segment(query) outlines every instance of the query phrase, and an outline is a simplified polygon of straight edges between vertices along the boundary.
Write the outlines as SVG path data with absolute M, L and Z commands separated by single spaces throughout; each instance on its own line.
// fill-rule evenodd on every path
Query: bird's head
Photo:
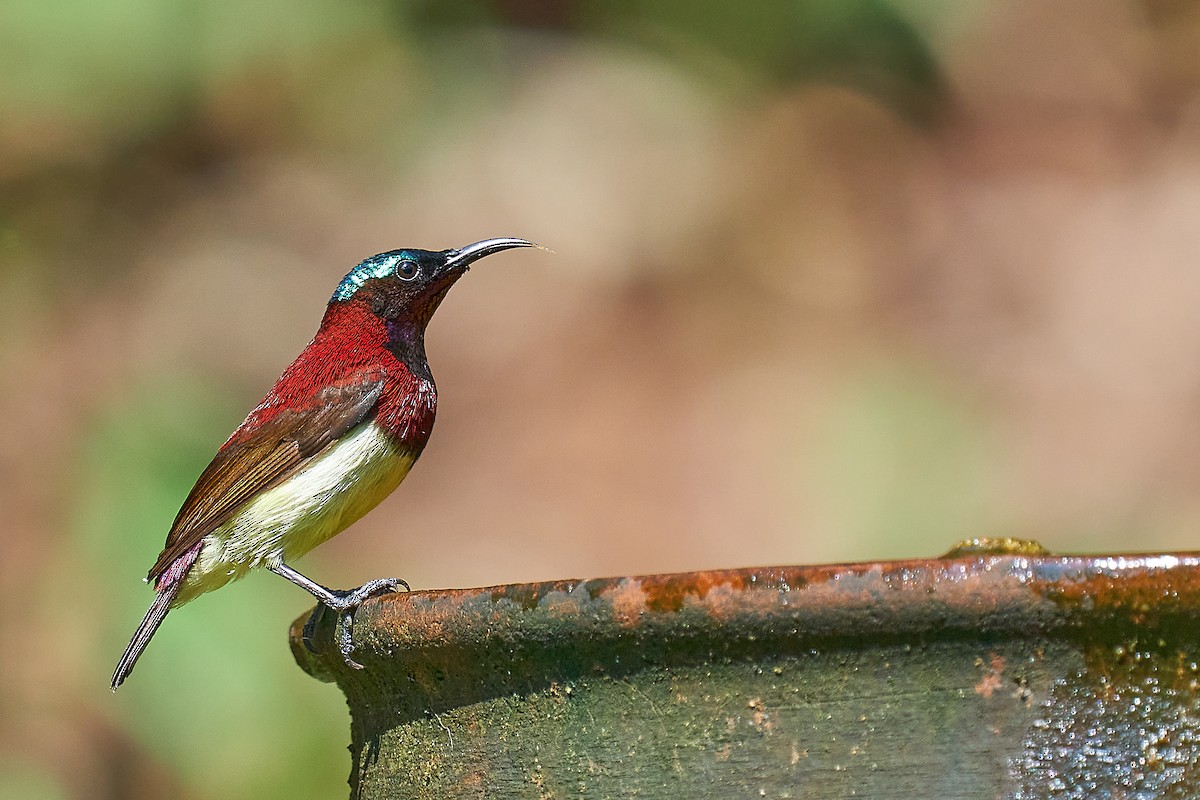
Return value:
M 384 252 L 366 259 L 354 267 L 339 284 L 329 303 L 362 302 L 377 316 L 390 323 L 408 323 L 422 331 L 449 289 L 468 269 L 471 264 L 483 257 L 509 249 L 521 247 L 539 247 L 533 243 L 519 238 L 496 238 L 480 241 L 462 248 L 439 251 L 403 249 Z

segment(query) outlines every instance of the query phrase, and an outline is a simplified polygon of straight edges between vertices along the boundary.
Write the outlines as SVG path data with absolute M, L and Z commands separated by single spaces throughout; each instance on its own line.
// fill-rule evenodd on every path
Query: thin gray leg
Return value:
M 395 578 L 374 579 L 353 590 L 333 590 L 323 587 L 279 560 L 266 565 L 269 570 L 311 593 L 320 603 L 304 626 L 304 642 L 310 651 L 317 652 L 312 643 L 315 627 L 324 607 L 334 610 L 337 615 L 335 638 L 346 665 L 361 670 L 363 666 L 354 661 L 351 656 L 353 650 L 352 629 L 354 611 L 366 600 L 374 596 L 397 591 L 402 587 L 407 591 L 411 589 L 405 580 Z
M 396 578 L 384 578 L 372 580 L 353 590 L 332 590 L 318 584 L 281 561 L 267 564 L 269 570 L 283 577 L 307 591 L 323 604 L 333 610 L 341 612 L 353 609 L 371 597 L 397 591 L 402 588 L 409 592 L 410 588 L 406 581 Z

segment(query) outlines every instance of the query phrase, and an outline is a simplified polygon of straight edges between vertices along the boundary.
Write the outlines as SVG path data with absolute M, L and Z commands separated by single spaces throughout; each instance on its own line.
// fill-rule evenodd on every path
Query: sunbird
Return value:
M 425 447 L 434 423 L 437 394 L 423 343 L 428 322 L 453 284 L 480 258 L 513 248 L 540 246 L 520 238 L 492 238 L 457 249 L 438 251 L 403 249 L 376 254 L 356 265 L 337 285 L 315 336 L 221 447 L 186 498 L 171 527 L 164 548 L 145 579 L 154 585 L 155 598 L 123 653 L 110 682 L 114 692 L 128 676 L 169 611 L 263 566 L 311 593 L 322 604 L 337 613 L 339 622 L 368 598 L 408 586 L 403 580 L 382 577 L 347 591 L 327 589 L 288 565 L 340 532 L 371 510 L 400 484 Z M 348 633 L 341 640 L 342 655 L 354 667 Z

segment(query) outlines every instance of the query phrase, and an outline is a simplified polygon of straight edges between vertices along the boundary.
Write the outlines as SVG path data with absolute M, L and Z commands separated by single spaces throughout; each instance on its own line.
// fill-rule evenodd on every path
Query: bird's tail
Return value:
M 111 689 L 115 691 L 132 671 L 138 659 L 165 618 L 182 583 L 175 583 L 165 587 L 155 595 L 155 599 L 136 630 L 117 666 L 111 680 Z
M 165 618 L 181 588 L 187 573 L 196 559 L 200 549 L 198 544 L 170 565 L 156 583 L 156 597 L 135 632 L 124 652 L 115 670 L 110 683 L 111 688 L 114 693 L 132 671 L 138 659 Z

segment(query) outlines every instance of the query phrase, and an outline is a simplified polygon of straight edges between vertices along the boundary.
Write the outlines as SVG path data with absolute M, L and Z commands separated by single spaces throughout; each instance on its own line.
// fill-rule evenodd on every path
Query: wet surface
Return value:
M 1021 750 L 1010 762 L 1017 800 L 1116 798 L 1147 800 L 1151 798 L 1195 798 L 1200 790 L 1200 669 L 1196 660 L 1200 649 L 1192 643 L 1184 649 L 1170 648 L 1164 640 L 1142 645 L 1137 642 L 1090 648 L 1086 668 L 1059 678 L 1024 737 Z
M 640 796 L 1136 798 L 1199 796 L 1200 730 L 1196 666 L 1200 651 L 1200 559 L 1197 555 L 1051 556 L 1030 543 L 969 542 L 941 559 L 807 567 L 784 567 L 548 583 L 387 596 L 366 604 L 355 618 L 355 656 L 367 669 L 348 671 L 322 629 L 320 656 L 292 645 L 302 666 L 317 677 L 337 681 L 351 705 L 355 784 L 363 796 L 496 796 L 562 796 L 631 796 L 622 786 L 637 786 Z

